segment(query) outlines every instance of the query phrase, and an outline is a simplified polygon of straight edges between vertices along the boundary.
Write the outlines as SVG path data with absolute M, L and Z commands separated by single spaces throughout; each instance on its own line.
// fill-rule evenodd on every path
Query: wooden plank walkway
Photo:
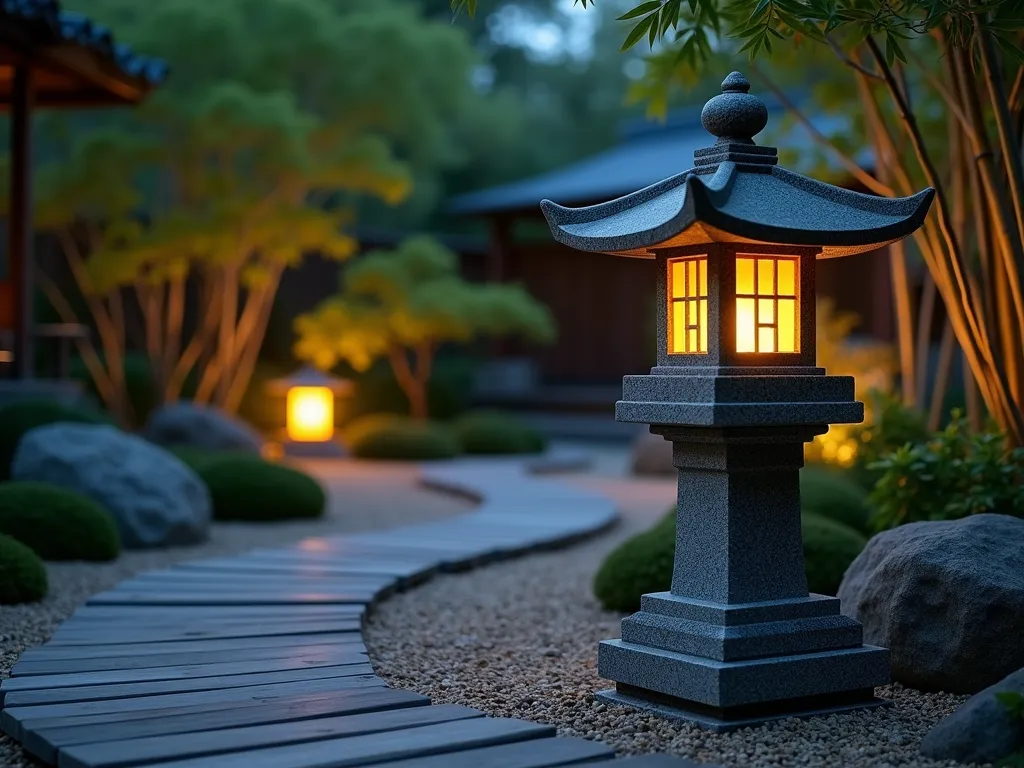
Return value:
M 150 765 L 172 768 L 331 768 L 372 765 L 394 768 L 544 768 L 548 766 L 608 764 L 614 750 L 595 741 L 557 737 L 552 726 L 489 716 L 468 707 L 434 704 L 416 693 L 388 688 L 373 672 L 361 636 L 362 621 L 375 603 L 443 571 L 458 571 L 544 548 L 562 546 L 612 526 L 617 514 L 607 498 L 557 484 L 534 474 L 573 464 L 559 459 L 530 466 L 507 460 L 460 461 L 425 470 L 423 484 L 474 497 L 480 504 L 470 515 L 386 531 L 306 540 L 288 548 L 257 550 L 234 558 L 212 558 L 141 574 L 89 599 L 43 646 L 26 651 L 0 686 L 0 728 L 40 762 L 62 768 L 127 768 Z M 617 760 L 622 767 L 681 768 L 695 764 L 672 756 Z

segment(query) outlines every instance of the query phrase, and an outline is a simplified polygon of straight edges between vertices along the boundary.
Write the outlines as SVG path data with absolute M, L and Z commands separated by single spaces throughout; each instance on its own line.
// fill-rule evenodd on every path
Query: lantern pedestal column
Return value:
M 657 424 L 650 429 L 673 443 L 673 464 L 679 471 L 675 561 L 671 592 L 643 595 L 639 612 L 622 621 L 622 639 L 600 643 L 598 674 L 616 682 L 616 689 L 599 693 L 598 697 L 696 723 L 715 731 L 727 731 L 785 717 L 806 716 L 883 704 L 873 696 L 873 688 L 889 683 L 888 650 L 863 644 L 861 624 L 840 614 L 839 599 L 808 593 L 804 568 L 798 473 L 803 464 L 803 444 L 827 429 L 824 425 L 703 427 Z M 860 403 L 817 403 L 819 408 L 843 410 Z M 761 404 L 762 416 L 783 410 L 784 404 Z M 819 377 L 819 387 L 834 387 L 842 377 Z M 641 403 L 619 403 L 621 413 Z

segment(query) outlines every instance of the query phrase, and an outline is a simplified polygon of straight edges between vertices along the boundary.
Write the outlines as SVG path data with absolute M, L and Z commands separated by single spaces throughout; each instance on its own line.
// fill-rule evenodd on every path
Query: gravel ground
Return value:
M 459 497 L 424 490 L 417 486 L 417 469 L 399 464 L 351 464 L 347 462 L 303 460 L 302 465 L 320 479 L 328 490 L 329 510 L 324 519 L 297 523 L 263 524 L 215 524 L 212 529 L 210 540 L 201 546 L 154 551 L 129 551 L 110 564 L 67 563 L 47 565 L 50 582 L 49 596 L 39 603 L 16 606 L 0 606 L 0 679 L 4 679 L 22 651 L 45 642 L 53 631 L 91 595 L 109 589 L 137 572 L 165 567 L 179 561 L 239 553 L 257 547 L 283 546 L 309 536 L 339 534 L 432 520 L 467 511 L 474 505 Z M 7 736 L 0 736 L 0 768 L 28 768 L 33 765 Z
M 880 689 L 881 696 L 894 700 L 892 706 L 871 711 L 800 721 L 793 719 L 768 727 L 721 735 L 594 701 L 592 692 L 612 686 L 596 674 L 596 646 L 600 640 L 619 636 L 619 615 L 601 610 L 590 592 L 591 579 L 604 554 L 628 535 L 653 523 L 674 499 L 675 481 L 639 481 L 602 474 L 565 479 L 609 494 L 619 502 L 626 520 L 616 531 L 566 551 L 535 555 L 460 575 L 440 577 L 415 590 L 395 596 L 374 610 L 365 636 L 376 671 L 393 685 L 431 696 L 434 701 L 470 705 L 497 716 L 508 716 L 558 725 L 561 733 L 601 740 L 624 754 L 667 752 L 725 766 L 824 766 L 838 768 L 957 765 L 926 760 L 916 750 L 926 732 L 967 698 L 962 696 L 926 694 L 896 686 Z M 600 462 L 602 473 L 615 472 L 614 462 L 605 455 Z

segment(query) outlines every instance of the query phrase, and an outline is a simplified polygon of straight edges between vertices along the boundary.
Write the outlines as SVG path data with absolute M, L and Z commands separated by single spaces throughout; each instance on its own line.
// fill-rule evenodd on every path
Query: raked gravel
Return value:
M 596 674 L 596 647 L 600 640 L 619 636 L 620 615 L 601 610 L 590 590 L 591 580 L 603 556 L 625 537 L 658 519 L 675 496 L 675 482 L 577 476 L 569 481 L 604 491 L 617 499 L 626 520 L 615 532 L 565 551 L 533 555 L 464 574 L 439 577 L 421 587 L 389 599 L 373 611 L 365 637 L 377 673 L 394 685 L 428 695 L 437 703 L 456 703 L 476 707 L 489 713 L 558 725 L 560 733 L 599 740 L 614 746 L 620 754 L 667 752 L 725 766 L 820 766 L 831 768 L 937 767 L 957 765 L 929 760 L 918 755 L 918 745 L 927 731 L 967 697 L 922 693 L 895 685 L 878 691 L 894 704 L 872 711 L 805 720 L 787 720 L 771 726 L 720 735 L 593 700 L 593 692 L 612 686 Z
M 376 464 L 303 460 L 304 467 L 321 480 L 328 492 L 329 508 L 324 518 L 317 521 L 269 524 L 214 524 L 209 542 L 199 546 L 149 551 L 126 551 L 114 562 L 106 564 L 73 563 L 47 564 L 50 586 L 48 598 L 38 603 L 15 606 L 0 606 L 0 679 L 6 678 L 22 650 L 44 643 L 57 627 L 93 594 L 107 590 L 138 572 L 166 567 L 176 562 L 240 553 L 253 548 L 284 546 L 306 537 L 387 528 L 408 523 L 423 522 L 469 511 L 474 505 L 460 497 L 425 490 L 417 486 L 418 470 L 407 465 L 382 463 Z M 0 768 L 28 768 L 34 765 L 8 736 L 0 736 Z

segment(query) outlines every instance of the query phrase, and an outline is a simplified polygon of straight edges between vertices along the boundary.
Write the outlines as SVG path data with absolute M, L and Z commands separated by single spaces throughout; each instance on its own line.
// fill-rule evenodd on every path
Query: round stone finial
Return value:
M 741 143 L 753 143 L 752 137 L 764 129 L 768 120 L 768 110 L 760 99 L 748 93 L 750 86 L 749 82 L 740 72 L 732 72 L 722 82 L 722 94 L 714 97 L 705 104 L 701 114 L 702 124 L 707 131 L 718 138 L 719 143 L 729 141 Z

